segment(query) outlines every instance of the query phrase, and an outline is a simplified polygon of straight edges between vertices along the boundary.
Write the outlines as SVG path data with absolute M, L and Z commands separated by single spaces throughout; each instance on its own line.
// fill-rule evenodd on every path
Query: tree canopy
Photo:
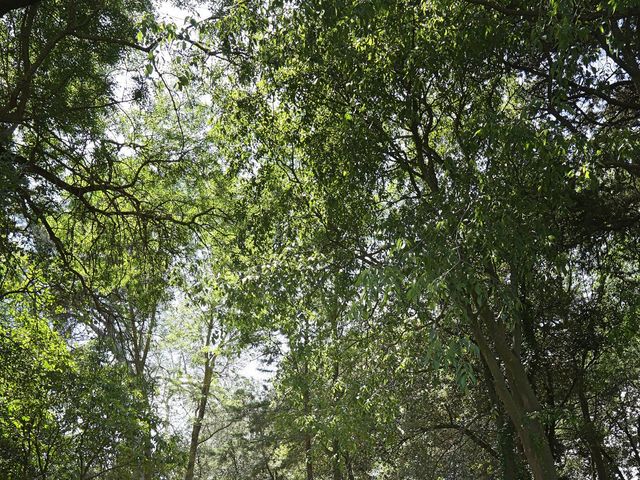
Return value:
M 0 10 L 0 476 L 9 479 L 373 479 L 632 480 L 640 473 L 640 6 L 633 0 L 603 0 L 201 1 L 5 1 Z

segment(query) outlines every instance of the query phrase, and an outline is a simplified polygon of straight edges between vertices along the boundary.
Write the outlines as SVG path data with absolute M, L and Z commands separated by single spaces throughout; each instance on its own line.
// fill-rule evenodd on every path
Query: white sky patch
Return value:
M 270 385 L 277 370 L 277 364 L 267 365 L 261 357 L 262 357 L 256 350 L 250 350 L 241 356 L 241 363 L 244 365 L 238 370 L 240 375 L 253 380 L 263 385 Z
M 180 26 L 181 23 L 185 23 L 187 17 L 191 17 L 197 20 L 204 18 L 209 15 L 209 8 L 205 5 L 198 5 L 196 8 L 188 9 L 178 7 L 167 1 L 158 2 L 157 11 L 161 20 L 172 21 Z

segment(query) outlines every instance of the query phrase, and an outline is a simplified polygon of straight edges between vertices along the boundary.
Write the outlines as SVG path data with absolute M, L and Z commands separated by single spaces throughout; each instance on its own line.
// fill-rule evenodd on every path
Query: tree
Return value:
M 571 260 L 599 249 L 608 250 L 634 236 L 636 222 L 625 206 L 634 205 L 636 180 L 631 161 L 602 159 L 621 140 L 624 153 L 633 157 L 634 108 L 623 92 L 634 88 L 634 41 L 629 36 L 637 27 L 637 13 L 631 5 L 600 5 L 596 11 L 556 1 L 553 8 L 474 2 L 405 3 L 399 4 L 305 4 L 291 12 L 280 3 L 240 11 L 246 34 L 229 37 L 240 48 L 255 52 L 254 85 L 240 101 L 250 113 L 254 156 L 261 159 L 257 185 L 281 182 L 280 191 L 294 195 L 303 206 L 283 208 L 266 194 L 277 218 L 271 243 L 277 246 L 305 242 L 298 220 L 324 233 L 326 244 L 313 239 L 307 245 L 311 252 L 331 248 L 361 257 L 390 295 L 401 296 L 403 287 L 410 302 L 405 315 L 421 314 L 436 331 L 452 331 L 472 339 L 490 381 L 487 387 L 513 427 L 535 478 L 556 478 L 562 441 L 556 436 L 555 387 L 539 370 L 545 356 L 566 364 L 551 346 L 541 346 L 541 338 L 553 331 L 572 345 L 577 339 L 553 326 L 561 318 L 570 325 L 573 311 L 603 273 L 596 264 L 577 264 Z M 590 460 L 602 478 L 609 474 L 582 401 Z M 577 288 L 564 286 L 577 274 L 593 280 Z M 589 33 L 598 30 L 603 33 L 596 42 Z M 618 81 L 611 84 L 607 62 Z M 572 388 L 567 395 L 581 395 Z
M 640 467 L 638 428 L 638 201 L 638 9 L 634 2 L 439 0 L 384 2 L 217 2 L 207 15 L 186 17 L 183 27 L 157 19 L 148 2 L 113 0 L 98 3 L 56 1 L 8 3 L 0 9 L 0 306 L 0 351 L 8 361 L 0 369 L 0 444 L 3 475 L 66 478 L 248 478 L 338 480 L 381 478 L 624 479 Z M 244 345 L 253 347 L 278 366 L 272 388 L 261 394 L 248 382 L 223 373 Z
M 13 476 L 55 476 L 156 478 L 160 471 L 170 472 L 173 439 L 161 432 L 153 401 L 155 384 L 149 360 L 160 312 L 168 298 L 167 273 L 176 250 L 186 243 L 203 212 L 194 207 L 208 208 L 200 199 L 188 198 L 184 185 L 175 185 L 178 170 L 184 174 L 184 139 L 165 134 L 155 145 L 162 127 L 153 119 L 176 107 L 171 94 L 155 103 L 143 102 L 148 86 L 142 74 L 136 74 L 121 94 L 112 72 L 141 65 L 163 32 L 152 20 L 150 2 L 76 2 L 52 1 L 9 12 L 0 19 L 2 69 L 0 73 L 0 173 L 3 184 L 0 300 L 7 313 L 2 326 L 7 335 L 29 338 L 47 333 L 66 358 L 61 374 L 51 353 L 37 354 L 36 358 L 52 357 L 50 366 L 13 364 L 20 371 L 43 370 L 28 381 L 13 383 L 8 369 L 1 377 L 8 382 L 2 393 L 17 398 L 3 410 L 3 431 L 9 445 L 21 444 L 22 468 L 7 460 L 7 470 Z M 7 347 L 20 358 L 35 346 L 20 347 L 10 340 Z M 31 402 L 36 402 L 33 418 L 13 420 L 15 412 L 29 411 Z M 95 341 L 96 357 L 77 345 Z M 7 431 L 17 421 L 19 439 Z M 149 45 L 141 44 L 148 32 Z

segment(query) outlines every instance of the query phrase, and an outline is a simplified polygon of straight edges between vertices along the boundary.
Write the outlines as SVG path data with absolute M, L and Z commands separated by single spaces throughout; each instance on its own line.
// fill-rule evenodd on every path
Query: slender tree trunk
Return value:
M 306 430 L 304 434 L 305 465 L 306 471 L 306 480 L 313 480 L 314 478 L 312 452 L 312 436 L 310 431 Z M 307 419 L 311 413 L 309 368 L 308 363 L 307 352 L 305 352 L 304 361 L 304 377 L 306 383 L 304 387 L 303 398 L 303 413 Z M 304 342 L 304 348 L 307 349 L 309 341 L 309 329 L 308 320 L 305 321 Z
M 305 464 L 306 468 L 306 480 L 313 480 L 314 478 L 313 470 L 312 449 L 312 437 L 310 432 L 306 431 L 304 435 Z M 304 394 L 304 408 L 305 416 L 309 414 L 310 410 L 309 405 L 309 394 L 307 389 Z
M 145 442 L 144 453 L 144 462 L 142 472 L 142 480 L 152 480 L 152 464 L 151 460 L 153 453 L 152 445 L 151 440 L 151 431 L 146 436 Z
M 541 407 L 526 374 L 525 368 L 517 354 L 509 347 L 504 325 L 496 319 L 493 313 L 486 304 L 480 305 L 476 297 L 474 301 L 477 313 L 467 304 L 467 311 L 476 343 L 492 377 L 496 393 L 510 418 L 521 441 L 525 455 L 536 480 L 554 480 L 558 478 L 551 450 L 542 424 L 538 418 Z
M 342 470 L 340 463 L 341 458 L 340 451 L 340 443 L 337 438 L 334 438 L 332 442 L 332 470 L 333 480 L 343 480 Z M 338 308 L 337 297 L 333 296 L 331 304 L 331 307 L 329 311 L 329 320 L 331 324 L 331 340 L 334 344 L 339 341 L 338 322 Z M 340 362 L 334 358 L 332 381 L 332 385 L 335 385 L 340 376 Z M 339 402 L 342 395 L 338 390 L 333 396 L 333 400 L 336 405 Z
M 583 378 L 579 378 L 577 388 L 581 412 L 583 419 L 583 425 L 582 434 L 583 438 L 587 444 L 590 452 L 592 461 L 596 471 L 598 480 L 608 480 L 612 479 L 604 459 L 600 439 L 590 415 L 588 403 L 584 390 Z
M 146 375 L 146 362 L 151 345 L 150 341 L 155 330 L 157 306 L 153 308 L 147 323 L 143 317 L 139 320 L 139 313 L 135 311 L 132 304 L 128 304 L 128 324 L 126 328 L 130 331 L 129 347 L 126 347 L 126 338 L 122 332 L 119 335 L 123 347 L 122 351 L 129 351 L 131 357 L 128 361 L 129 367 L 132 373 L 138 380 L 140 387 L 143 389 L 145 398 L 145 411 L 150 412 L 151 408 L 150 404 L 151 390 Z M 152 480 L 154 475 L 152 465 L 153 450 L 152 439 L 152 433 L 150 429 L 146 433 L 143 446 L 144 456 L 140 466 L 139 475 L 141 480 Z
M 339 452 L 340 450 L 338 441 L 334 439 L 332 447 L 332 472 L 333 480 L 343 480 L 342 472 L 340 466 L 340 456 Z
M 272 471 L 270 467 L 269 468 L 269 464 L 268 460 L 266 460 L 265 465 L 266 468 L 268 473 L 271 480 L 278 480 L 277 477 L 277 470 Z
M 196 459 L 202 425 L 206 411 L 207 402 L 213 377 L 213 372 L 215 360 L 215 355 L 208 350 L 205 354 L 204 375 L 200 390 L 200 394 L 196 411 L 196 416 L 192 426 L 192 430 L 190 444 L 188 462 L 184 480 L 193 480 Z M 210 347 L 212 343 L 213 320 L 210 320 L 207 330 L 205 346 Z
M 351 458 L 348 452 L 346 452 L 345 455 L 345 461 L 347 472 L 347 476 L 348 480 L 355 480 L 355 478 L 353 470 L 353 466 Z

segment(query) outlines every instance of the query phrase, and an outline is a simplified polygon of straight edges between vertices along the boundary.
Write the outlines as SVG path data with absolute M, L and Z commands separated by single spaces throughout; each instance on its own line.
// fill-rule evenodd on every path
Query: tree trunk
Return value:
M 312 436 L 310 430 L 305 430 L 304 435 L 305 465 L 306 469 L 306 480 L 314 480 L 312 453 Z M 306 383 L 303 394 L 303 413 L 307 419 L 311 413 L 310 394 L 310 385 L 308 359 L 305 353 L 304 362 L 304 376 Z M 309 329 L 308 320 L 305 321 L 304 342 L 304 348 L 307 348 L 309 341 Z
M 477 313 L 467 304 L 467 311 L 476 343 L 491 375 L 496 393 L 510 418 L 521 441 L 525 455 L 536 480 L 554 480 L 558 479 L 551 450 L 541 422 L 538 418 L 541 407 L 526 374 L 526 370 L 520 359 L 511 349 L 508 344 L 504 325 L 496 319 L 493 313 L 486 304 L 480 305 L 474 295 L 474 301 Z M 485 325 L 487 334 L 485 334 L 480 321 Z
M 338 441 L 334 439 L 332 447 L 332 472 L 333 480 L 343 480 L 342 472 L 340 465 L 340 456 L 339 452 L 340 450 Z
M 205 414 L 211 384 L 213 377 L 213 371 L 215 359 L 215 355 L 208 350 L 205 354 L 204 375 L 200 390 L 200 394 L 197 407 L 195 420 L 192 426 L 192 430 L 187 468 L 185 474 L 184 480 L 193 480 L 200 434 Z M 210 347 L 212 342 L 213 320 L 208 323 L 205 346 Z
M 577 387 L 580 406 L 583 422 L 582 436 L 588 446 L 593 464 L 596 471 L 598 480 L 611 480 L 610 474 L 604 459 L 600 439 L 590 415 L 587 399 L 584 390 L 583 378 L 579 378 Z
M 355 478 L 353 470 L 353 466 L 351 458 L 348 452 L 346 453 L 345 454 L 345 461 L 347 472 L 347 476 L 348 480 L 355 480 Z
M 525 480 L 527 477 L 521 455 L 516 446 L 515 430 L 513 425 L 497 395 L 489 369 L 483 360 L 483 375 L 490 400 L 493 404 L 496 410 L 496 424 L 498 453 L 500 458 L 500 465 L 502 476 L 502 480 Z
M 305 464 L 306 468 L 306 480 L 313 480 L 314 478 L 313 470 L 312 451 L 312 439 L 311 434 L 307 431 L 304 435 Z M 305 392 L 304 399 L 304 410 L 306 415 L 309 410 L 308 408 L 309 400 L 308 396 L 308 392 Z
M 516 433 L 513 424 L 501 407 L 498 423 L 499 424 L 498 437 L 498 441 L 503 473 L 503 480 L 525 480 L 527 476 L 523 463 L 521 455 L 516 446 L 517 442 Z
M 337 438 L 334 438 L 332 442 L 332 470 L 333 480 L 343 480 L 341 465 L 340 444 Z M 338 325 L 338 309 L 337 298 L 334 296 L 329 313 L 329 320 L 331 324 L 331 328 L 332 342 L 336 344 L 339 340 Z M 335 385 L 340 376 L 340 362 L 334 359 L 332 381 L 332 385 Z M 339 391 L 336 391 L 333 398 L 334 403 L 338 404 L 342 395 Z

